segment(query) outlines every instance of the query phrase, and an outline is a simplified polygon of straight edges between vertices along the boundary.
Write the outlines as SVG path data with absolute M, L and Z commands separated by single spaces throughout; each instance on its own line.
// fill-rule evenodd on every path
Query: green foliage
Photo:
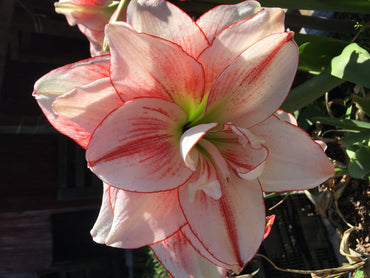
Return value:
M 303 129 L 306 130 L 311 126 L 315 123 L 314 122 L 313 118 L 318 117 L 324 117 L 325 115 L 325 105 L 321 103 L 315 103 L 313 104 L 308 106 L 303 109 L 302 109 L 297 118 L 298 125 Z
M 148 253 L 150 257 L 150 261 L 148 261 L 148 263 L 151 267 L 153 270 L 153 272 L 151 276 L 146 278 L 168 278 L 170 277 L 168 273 L 164 267 L 159 261 L 156 257 L 154 253 L 151 249 L 147 249 L 149 250 Z
M 333 58 L 341 54 L 343 50 L 349 43 L 345 41 L 328 37 L 312 35 L 301 34 L 297 33 L 299 34 L 295 34 L 295 40 L 299 46 L 299 55 L 300 53 L 299 68 L 297 69 L 315 73 L 319 73 L 323 71 L 330 73 L 331 62 Z
M 344 82 L 344 80 L 334 77 L 329 74 L 323 71 L 322 73 L 310 79 L 298 86 L 292 89 L 289 94 L 287 98 L 281 107 L 281 109 L 289 112 L 293 112 L 302 108 L 310 104 L 323 95 L 327 92 L 338 86 Z
M 370 123 L 365 122 L 357 120 L 353 120 L 337 118 L 323 117 L 316 117 L 315 120 L 323 124 L 325 124 L 335 126 L 351 131 L 351 130 L 360 131 L 370 129 Z
M 336 77 L 348 81 L 361 85 L 365 87 L 370 88 L 370 80 L 369 76 L 370 70 L 370 54 L 366 50 L 355 43 L 351 43 L 344 48 L 342 52 L 339 56 L 335 57 L 331 60 L 331 74 Z
M 361 142 L 357 142 L 351 145 L 346 146 L 346 152 L 350 160 L 348 167 L 349 174 L 355 178 L 361 179 L 370 178 L 370 140 Z
M 360 269 L 357 269 L 353 278 L 363 278 L 364 276 L 364 272 L 363 268 L 358 268 Z
M 354 102 L 355 102 L 357 107 L 367 115 L 370 116 L 370 99 L 368 98 L 361 97 L 356 95 L 352 95 L 352 98 Z M 370 80 L 370 77 L 369 78 Z
M 344 0 L 260 0 L 259 2 L 266 7 L 277 7 L 299 9 L 317 10 L 334 11 L 351 12 L 366 13 L 370 13 L 370 0 L 350 0 L 352 1 Z M 216 3 L 220 4 L 222 3 L 227 4 L 238 3 L 242 0 L 203 0 L 202 2 Z

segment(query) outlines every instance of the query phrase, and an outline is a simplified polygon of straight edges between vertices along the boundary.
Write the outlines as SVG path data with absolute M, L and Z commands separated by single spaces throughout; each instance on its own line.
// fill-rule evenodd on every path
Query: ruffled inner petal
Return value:
M 210 124 L 206 124 L 198 125 L 187 130 L 183 134 L 180 139 L 180 149 L 181 155 L 187 167 L 188 167 L 194 171 L 197 165 L 199 157 L 199 151 L 194 147 L 205 134 L 210 130 L 214 128 L 219 125 L 216 123 L 212 123 Z
M 230 123 L 224 124 L 224 125 L 222 130 L 215 131 L 211 131 L 206 135 L 205 139 L 208 139 L 214 143 L 220 153 L 228 164 L 230 168 L 234 170 L 240 177 L 249 180 L 257 178 L 262 172 L 264 167 L 265 162 L 268 156 L 268 149 L 264 146 L 263 141 L 248 130 L 238 127 Z

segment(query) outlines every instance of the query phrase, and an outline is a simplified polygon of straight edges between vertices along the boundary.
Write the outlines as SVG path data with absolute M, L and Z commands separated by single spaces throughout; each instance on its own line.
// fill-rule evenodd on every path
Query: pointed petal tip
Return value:
M 294 33 L 295 32 L 291 31 L 287 33 L 286 42 L 288 42 L 294 40 Z

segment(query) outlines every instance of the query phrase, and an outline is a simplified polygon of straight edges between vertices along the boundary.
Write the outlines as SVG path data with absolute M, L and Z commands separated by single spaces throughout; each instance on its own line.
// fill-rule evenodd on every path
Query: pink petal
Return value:
M 180 152 L 183 159 L 187 167 L 195 171 L 198 162 L 199 156 L 199 152 L 197 151 L 192 154 L 194 155 L 190 155 L 190 153 L 193 148 L 206 133 L 218 125 L 217 123 L 212 123 L 208 124 L 204 124 L 198 125 L 187 130 L 183 134 L 180 139 Z
M 201 102 L 204 90 L 204 73 L 201 65 L 178 46 L 170 42 L 150 35 L 137 33 L 124 23 L 112 23 L 107 28 L 107 32 L 112 58 L 111 67 L 113 83 L 119 93 L 125 99 L 135 97 L 155 97 L 174 102 L 181 106 L 190 116 L 196 112 L 201 113 L 197 108 Z
M 102 78 L 85 86 L 77 87 L 70 92 L 61 96 L 54 101 L 53 106 L 54 109 L 57 114 L 68 118 L 89 132 L 92 133 L 102 120 L 117 107 L 123 104 L 123 102 L 118 95 L 112 86 L 109 78 Z
M 217 148 L 228 163 L 238 174 L 242 178 L 249 180 L 257 178 L 263 170 L 265 162 L 268 156 L 268 151 L 265 146 L 246 130 L 239 128 L 232 124 L 224 124 L 223 130 L 207 133 L 213 140 L 217 139 Z
M 323 150 L 325 152 L 327 148 L 327 144 L 324 142 L 320 140 L 314 140 L 315 143 L 319 145 L 320 145 L 320 146 Z
M 105 244 L 106 240 L 106 239 L 112 228 L 112 225 L 114 216 L 112 207 L 110 199 L 110 191 L 112 187 L 104 183 L 102 202 L 99 213 L 98 217 L 90 233 L 91 233 L 92 236 L 94 241 L 100 244 Z
M 222 278 L 227 276 L 227 269 L 216 266 L 198 253 L 183 234 L 180 229 L 176 234 L 158 243 L 150 246 L 158 259 L 165 267 L 172 276 L 178 278 L 218 278 L 216 277 Z
M 253 16 L 258 13 L 261 9 L 260 4 L 256 1 L 245 1 L 238 4 L 232 5 L 220 5 L 212 9 L 201 16 L 196 22 L 200 27 L 207 37 L 210 43 L 212 42 L 215 36 L 224 29 L 230 25 L 242 19 L 249 18 Z
M 243 269 L 236 265 L 233 266 L 225 264 L 219 261 L 211 254 L 208 251 L 204 246 L 194 234 L 190 228 L 189 225 L 184 225 L 181 229 L 182 234 L 187 238 L 190 243 L 199 254 L 200 254 L 214 264 L 223 268 L 228 269 L 233 269 L 235 273 L 238 273 Z
M 259 177 L 263 190 L 268 192 L 309 189 L 318 185 L 323 182 L 334 174 L 334 167 L 322 149 L 320 145 L 316 144 L 308 134 L 298 127 L 280 120 L 273 116 L 249 130 L 263 139 L 269 151 L 269 156 L 266 162 L 265 168 L 261 176 Z
M 279 119 L 288 123 L 292 124 L 296 126 L 298 125 L 296 118 L 290 113 L 286 112 L 282 110 L 278 110 L 275 112 L 275 116 Z
M 83 6 L 90 7 L 98 7 L 105 6 L 111 3 L 113 1 L 111 0 L 59 0 L 59 3 L 71 3 Z
M 145 33 L 160 37 L 173 42 L 179 45 L 188 53 L 195 58 L 209 45 L 206 37 L 197 24 L 183 11 L 171 3 L 163 0 L 153 0 L 151 1 L 131 1 L 128 7 L 127 14 L 127 21 L 136 31 Z
M 221 186 L 217 172 L 216 167 L 209 158 L 204 155 L 199 155 L 199 159 L 200 157 L 198 169 L 189 181 L 188 186 L 187 184 L 188 190 L 188 201 L 192 203 L 194 199 L 199 190 L 203 190 L 203 191 L 207 196 L 216 200 L 220 199 L 222 195 Z M 226 165 L 225 170 L 229 176 L 229 170 Z
M 210 199 L 204 192 L 199 191 L 193 202 L 188 202 L 186 188 L 182 187 L 179 190 L 180 203 L 190 227 L 193 232 L 207 250 L 211 254 L 219 261 L 227 265 L 238 265 L 242 268 L 246 262 L 252 258 L 258 249 L 263 237 L 265 226 L 265 222 L 264 203 L 261 189 L 257 180 L 247 181 L 241 179 L 234 175 L 232 175 L 230 182 L 222 184 L 222 197 L 218 200 Z
M 71 26 L 77 25 L 82 33 L 87 37 L 90 42 L 90 51 L 92 56 L 102 55 L 104 52 L 102 48 L 104 40 L 104 27 L 108 22 L 114 11 L 115 7 L 113 6 L 108 6 L 113 2 L 111 0 L 95 1 L 61 0 L 54 4 L 56 12 L 65 15 L 68 22 Z
M 287 95 L 296 72 L 298 60 L 298 54 L 297 47 L 294 41 L 292 33 L 281 33 L 268 36 L 255 44 L 242 53 L 220 76 L 215 82 L 209 95 L 207 106 L 207 113 L 202 122 L 213 121 L 232 121 L 243 117 L 245 129 L 253 125 L 266 119 L 277 110 Z
M 52 105 L 55 100 L 60 96 L 71 91 L 76 87 L 86 85 L 99 79 L 109 76 L 109 56 L 102 56 L 85 60 L 72 64 L 67 65 L 52 71 L 42 77 L 35 83 L 33 95 L 36 99 L 43 112 L 53 126 L 62 133 L 70 137 L 83 147 L 86 148 L 90 137 L 90 133 L 80 126 L 67 118 L 57 115 L 53 110 Z
M 104 25 L 101 30 L 97 30 L 91 29 L 82 24 L 78 24 L 78 27 L 81 32 L 86 36 L 90 43 L 90 53 L 92 57 L 96 57 L 95 56 L 107 54 L 108 52 L 103 49 L 105 35 L 104 30 Z
M 60 14 L 64 14 L 69 24 L 73 26 L 77 24 L 81 24 L 89 28 L 97 30 L 104 30 L 104 25 L 108 23 L 110 17 L 114 11 L 114 8 L 107 7 L 112 2 L 111 0 L 97 1 L 92 2 L 90 1 L 63 0 L 62 0 L 54 3 L 56 12 Z
M 157 193 L 136 193 L 126 191 L 105 185 L 102 206 L 97 220 L 91 232 L 93 237 L 96 242 L 106 244 L 114 247 L 125 248 L 137 248 L 163 240 L 176 232 L 179 228 L 186 223 L 179 205 L 176 190 Z
M 284 13 L 282 9 L 276 8 L 267 8 L 256 14 L 254 17 L 236 22 L 224 30 L 216 37 L 211 46 L 204 51 L 199 58 L 199 60 L 205 68 L 206 78 L 206 91 L 209 91 L 212 85 L 225 68 L 246 49 L 265 37 L 272 34 L 284 32 Z M 255 3 L 254 1 L 242 2 L 245 3 Z
M 158 99 L 142 98 L 127 102 L 108 116 L 94 132 L 86 153 L 86 157 L 90 167 L 103 181 L 116 187 L 131 191 L 146 192 L 154 192 L 172 189 L 184 184 L 192 174 L 191 170 L 186 167 L 180 154 L 179 140 L 181 135 L 182 129 L 186 122 L 186 114 L 180 107 L 175 104 Z

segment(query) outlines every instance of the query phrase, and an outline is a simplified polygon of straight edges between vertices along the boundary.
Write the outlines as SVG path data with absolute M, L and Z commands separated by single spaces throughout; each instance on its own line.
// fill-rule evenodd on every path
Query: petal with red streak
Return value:
M 118 92 L 125 99 L 128 97 L 155 97 L 174 102 L 181 106 L 190 116 L 196 111 L 202 99 L 204 90 L 204 74 L 202 66 L 193 58 L 187 54 L 177 45 L 163 39 L 146 34 L 140 34 L 131 29 L 126 23 L 112 23 L 107 28 L 107 34 L 109 42 L 112 59 L 111 65 L 112 81 Z
M 232 266 L 223 263 L 218 260 L 211 254 L 208 251 L 204 246 L 194 234 L 190 228 L 189 225 L 186 225 L 181 228 L 181 231 L 183 234 L 194 248 L 200 254 L 214 264 L 223 268 L 228 269 L 232 269 L 235 273 L 239 273 L 242 269 L 237 265 Z
M 198 253 L 183 234 L 181 230 L 180 230 L 172 236 L 160 242 L 150 246 L 158 259 L 172 276 L 178 278 L 224 278 L 227 274 L 227 269 L 216 266 Z
M 222 183 L 222 196 L 219 200 L 215 200 L 207 196 L 203 191 L 199 191 L 192 203 L 188 201 L 186 188 L 182 187 L 179 190 L 180 203 L 190 227 L 193 232 L 210 254 L 223 263 L 229 265 L 238 265 L 242 268 L 246 262 L 250 260 L 256 253 L 261 243 L 265 228 L 265 210 L 262 192 L 259 184 L 257 180 L 247 181 L 241 179 L 233 174 L 229 183 Z
M 105 185 L 102 205 L 100 213 L 91 233 L 95 241 L 99 243 L 104 243 L 113 247 L 126 248 L 137 248 L 163 240 L 176 232 L 179 228 L 185 224 L 185 219 L 179 206 L 177 194 L 177 190 L 157 193 L 138 193 L 126 191 Z
M 266 162 L 264 171 L 259 178 L 263 190 L 267 192 L 298 190 L 305 190 L 316 186 L 323 182 L 334 174 L 334 167 L 322 149 L 320 145 L 315 143 L 309 135 L 300 128 L 272 116 L 272 117 L 250 129 L 255 134 L 264 140 L 265 144 L 269 151 L 269 156 Z
M 232 63 L 225 70 L 215 82 L 210 92 L 207 104 L 207 112 L 203 121 L 217 120 L 226 122 L 237 120 L 242 117 L 246 128 L 264 120 L 274 113 L 279 107 L 284 100 L 288 93 L 296 72 L 298 60 L 298 51 L 297 46 L 293 40 L 293 33 L 281 33 L 268 36 L 250 47 L 245 51 Z
M 208 41 L 198 25 L 183 11 L 168 1 L 160 0 L 150 1 L 131 1 L 128 7 L 127 14 L 127 21 L 136 31 L 145 33 L 160 37 L 173 42 L 179 45 L 188 53 L 193 57 L 197 57 L 205 48 L 209 46 Z
M 260 40 L 272 34 L 284 32 L 284 13 L 282 9 L 276 8 L 266 8 L 251 18 L 246 19 L 235 23 L 225 29 L 219 34 L 217 36 L 210 47 L 208 48 L 200 55 L 199 60 L 202 64 L 204 66 L 206 79 L 206 91 L 209 91 L 212 85 L 225 68 L 246 49 Z
M 240 20 L 251 17 L 258 13 L 261 9 L 260 4 L 256 1 L 245 1 L 238 4 L 232 5 L 220 5 L 210 10 L 201 16 L 196 22 L 201 28 L 207 37 L 210 43 L 212 42 L 215 36 L 224 29 L 230 25 Z
M 55 100 L 52 106 L 56 113 L 65 117 L 68 118 L 82 127 L 90 133 L 92 133 L 102 120 L 111 112 L 119 106 L 123 104 L 123 102 L 112 86 L 109 78 L 103 78 L 84 86 L 77 87 L 70 92 L 59 97 Z
M 113 186 L 127 190 L 141 192 L 154 192 L 172 189 L 184 184 L 193 173 L 185 164 L 180 153 L 180 140 L 182 129 L 186 122 L 186 114 L 178 105 L 160 99 L 150 98 L 133 99 L 127 102 L 107 116 L 103 122 L 99 125 L 92 136 L 86 155 L 90 169 L 105 182 Z
M 50 72 L 42 77 L 35 83 L 33 95 L 50 123 L 60 132 L 70 137 L 83 147 L 86 148 L 90 138 L 90 133 L 80 126 L 67 118 L 59 116 L 53 111 L 52 104 L 58 97 L 70 91 L 79 86 L 83 86 L 93 82 L 99 79 L 104 78 L 109 76 L 109 56 L 102 56 L 85 60 L 58 68 Z

